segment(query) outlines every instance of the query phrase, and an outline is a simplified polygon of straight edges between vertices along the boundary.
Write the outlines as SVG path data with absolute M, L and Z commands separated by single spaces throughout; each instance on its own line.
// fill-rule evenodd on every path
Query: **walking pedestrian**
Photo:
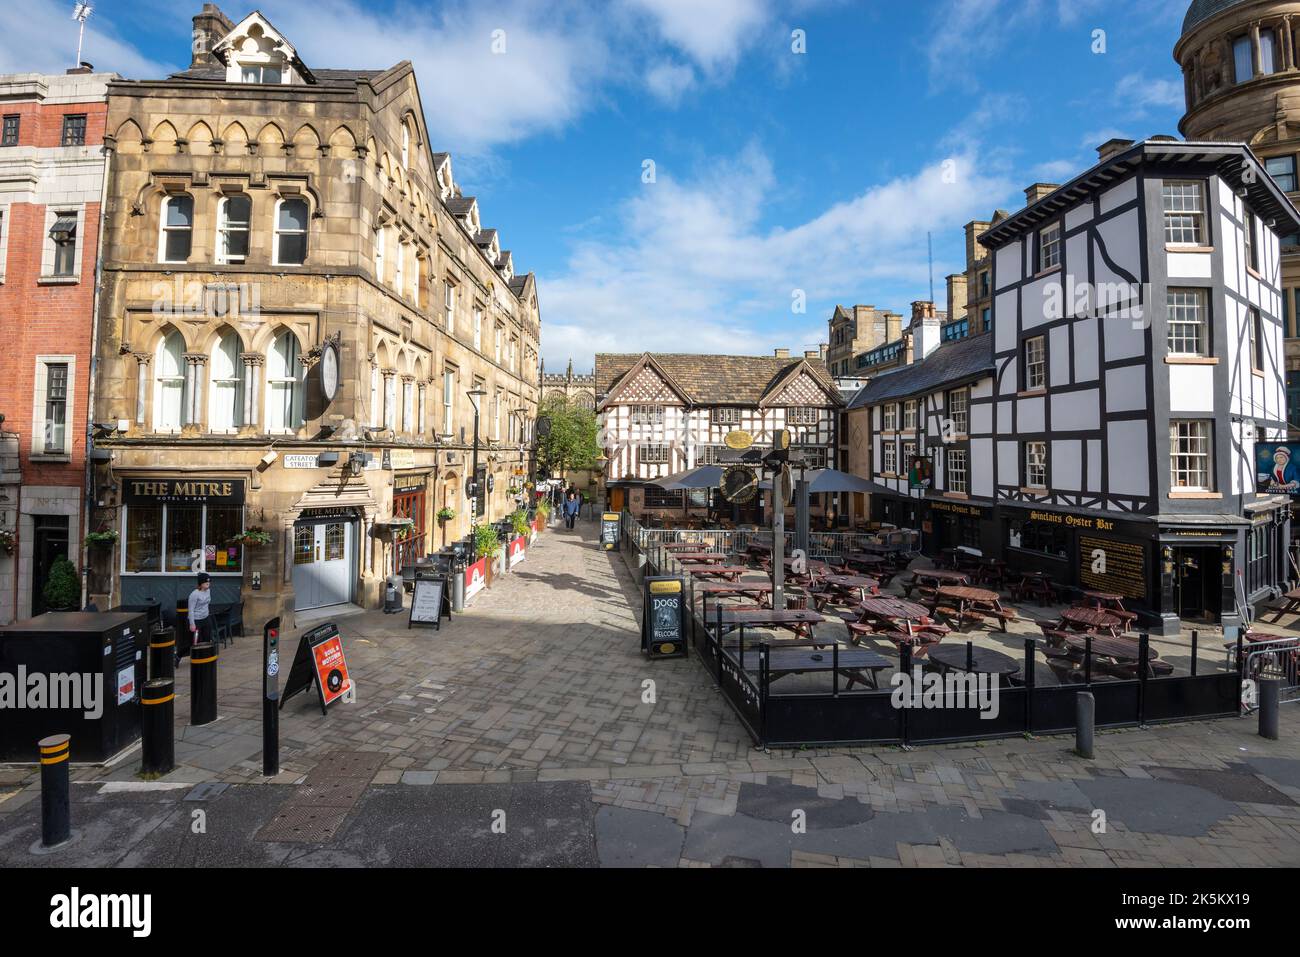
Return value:
M 187 601 L 189 627 L 192 637 L 192 644 L 211 641 L 211 630 L 210 607 L 211 602 L 210 585 L 210 576 L 204 572 L 199 572 L 196 587 L 190 594 Z
M 581 501 L 576 492 L 571 491 L 566 497 L 564 505 L 564 513 L 567 529 L 573 529 L 577 520 L 581 506 Z

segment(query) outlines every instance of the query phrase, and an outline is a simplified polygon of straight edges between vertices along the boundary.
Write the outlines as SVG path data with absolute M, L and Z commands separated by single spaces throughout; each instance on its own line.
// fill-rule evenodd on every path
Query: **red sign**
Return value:
M 327 706 L 347 693 L 351 687 L 340 636 L 336 635 L 312 647 L 314 663 L 323 699 L 323 703 Z
M 509 549 L 509 561 L 510 567 L 512 567 L 525 559 L 527 540 L 521 536 L 511 541 Z
M 465 573 L 465 597 L 469 598 L 486 586 L 487 558 L 485 557 L 468 566 Z

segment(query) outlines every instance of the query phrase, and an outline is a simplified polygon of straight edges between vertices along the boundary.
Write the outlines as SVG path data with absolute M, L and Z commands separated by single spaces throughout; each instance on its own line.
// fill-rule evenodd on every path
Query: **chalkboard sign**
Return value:
M 617 513 L 605 513 L 602 517 L 600 543 L 603 550 L 610 551 L 621 551 L 621 515 Z
M 414 589 L 408 622 L 408 629 L 418 626 L 423 627 L 430 627 L 440 631 L 440 622 L 445 610 L 446 616 L 450 619 L 451 615 L 450 604 L 446 580 L 440 578 L 430 579 L 421 579 L 417 578 L 414 583 Z
M 687 655 L 686 626 L 687 602 L 684 580 L 678 578 L 663 578 L 647 577 L 644 584 L 642 634 L 642 652 L 652 659 L 682 658 Z

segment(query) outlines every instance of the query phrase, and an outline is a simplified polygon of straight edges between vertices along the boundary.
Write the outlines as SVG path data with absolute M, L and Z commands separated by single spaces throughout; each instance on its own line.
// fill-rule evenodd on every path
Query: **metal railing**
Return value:
M 773 539 L 771 531 L 743 529 L 663 529 L 645 528 L 629 518 L 625 519 L 632 522 L 638 546 L 645 547 L 683 541 L 698 541 L 704 543 L 706 550 L 743 553 L 752 542 L 770 545 Z M 864 551 L 883 548 L 905 552 L 914 550 L 916 544 L 915 533 L 904 530 L 892 532 L 870 533 L 834 533 L 812 532 L 809 536 L 809 557 L 816 559 L 839 558 Z M 785 534 L 785 548 L 788 555 L 795 547 L 795 533 L 788 530 Z
M 1300 638 L 1277 638 L 1261 641 L 1250 642 L 1243 645 L 1242 652 L 1245 658 L 1244 677 L 1256 682 L 1267 679 L 1277 679 L 1283 682 L 1280 698 L 1282 703 L 1300 702 Z M 1246 709 L 1252 712 L 1256 708 L 1252 706 Z

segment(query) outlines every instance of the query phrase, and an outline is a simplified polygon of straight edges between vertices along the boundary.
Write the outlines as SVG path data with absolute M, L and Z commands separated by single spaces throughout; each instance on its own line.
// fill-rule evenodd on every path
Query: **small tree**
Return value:
M 539 465 L 551 475 L 559 475 L 571 470 L 594 469 L 596 460 L 601 452 L 597 439 L 597 420 L 594 412 L 561 395 L 551 395 L 544 399 L 539 407 L 538 418 L 547 417 L 550 422 L 549 435 L 538 435 L 537 450 Z
M 81 589 L 74 564 L 65 557 L 53 563 L 42 593 L 45 604 L 52 610 L 66 610 L 75 608 L 79 602 Z

